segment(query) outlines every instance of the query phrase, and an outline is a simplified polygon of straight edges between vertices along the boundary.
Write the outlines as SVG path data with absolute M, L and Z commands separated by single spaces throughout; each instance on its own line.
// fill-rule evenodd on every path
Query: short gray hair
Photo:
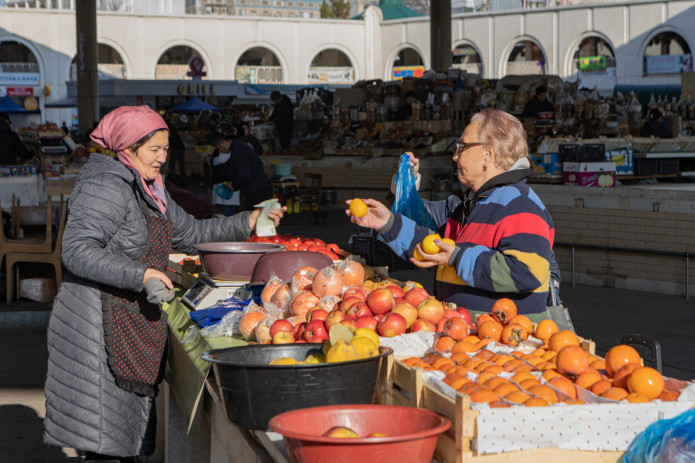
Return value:
M 528 156 L 528 151 L 527 136 L 522 124 L 517 118 L 510 114 L 501 110 L 487 108 L 476 114 L 471 119 L 471 123 L 478 122 L 478 141 L 494 148 L 496 155 L 496 164 L 505 170 L 509 169 L 518 160 Z

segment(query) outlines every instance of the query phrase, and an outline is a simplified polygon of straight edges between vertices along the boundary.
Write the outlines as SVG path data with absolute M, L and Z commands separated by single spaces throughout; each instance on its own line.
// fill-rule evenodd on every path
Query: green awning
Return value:
M 412 17 L 420 17 L 424 15 L 403 5 L 401 0 L 381 0 L 378 6 L 381 9 L 384 20 L 391 20 Z M 362 13 L 350 19 L 363 19 L 365 13 Z

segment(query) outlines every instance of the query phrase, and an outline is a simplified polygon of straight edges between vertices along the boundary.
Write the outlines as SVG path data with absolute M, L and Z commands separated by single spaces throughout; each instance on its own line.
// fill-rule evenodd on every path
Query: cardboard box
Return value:
M 562 177 L 563 173 L 563 168 L 562 163 L 559 162 L 559 157 L 558 153 L 535 153 L 531 155 L 535 167 L 534 169 L 538 176 L 553 177 Z
M 567 185 L 592 186 L 615 187 L 616 166 L 615 162 L 565 162 L 563 165 L 563 183 Z
M 635 171 L 633 155 L 633 149 L 619 149 L 617 150 L 605 151 L 605 157 L 606 161 L 613 161 L 616 165 L 616 175 L 634 175 Z

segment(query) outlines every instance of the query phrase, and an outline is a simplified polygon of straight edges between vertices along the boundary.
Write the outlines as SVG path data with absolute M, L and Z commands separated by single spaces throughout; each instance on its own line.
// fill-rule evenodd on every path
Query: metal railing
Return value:
M 672 257 L 685 257 L 685 298 L 689 300 L 689 258 L 694 253 L 660 250 L 654 250 L 634 248 L 596 245 L 568 242 L 555 242 L 554 247 L 567 247 L 571 248 L 572 287 L 575 286 L 575 248 L 584 249 L 617 252 L 641 254 Z

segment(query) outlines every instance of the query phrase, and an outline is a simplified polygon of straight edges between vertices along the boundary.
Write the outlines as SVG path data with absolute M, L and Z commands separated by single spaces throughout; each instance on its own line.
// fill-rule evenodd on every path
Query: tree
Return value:
M 328 2 L 324 0 L 320 8 L 321 18 L 336 19 L 345 19 L 349 18 L 350 14 L 350 2 L 347 0 L 332 0 Z

